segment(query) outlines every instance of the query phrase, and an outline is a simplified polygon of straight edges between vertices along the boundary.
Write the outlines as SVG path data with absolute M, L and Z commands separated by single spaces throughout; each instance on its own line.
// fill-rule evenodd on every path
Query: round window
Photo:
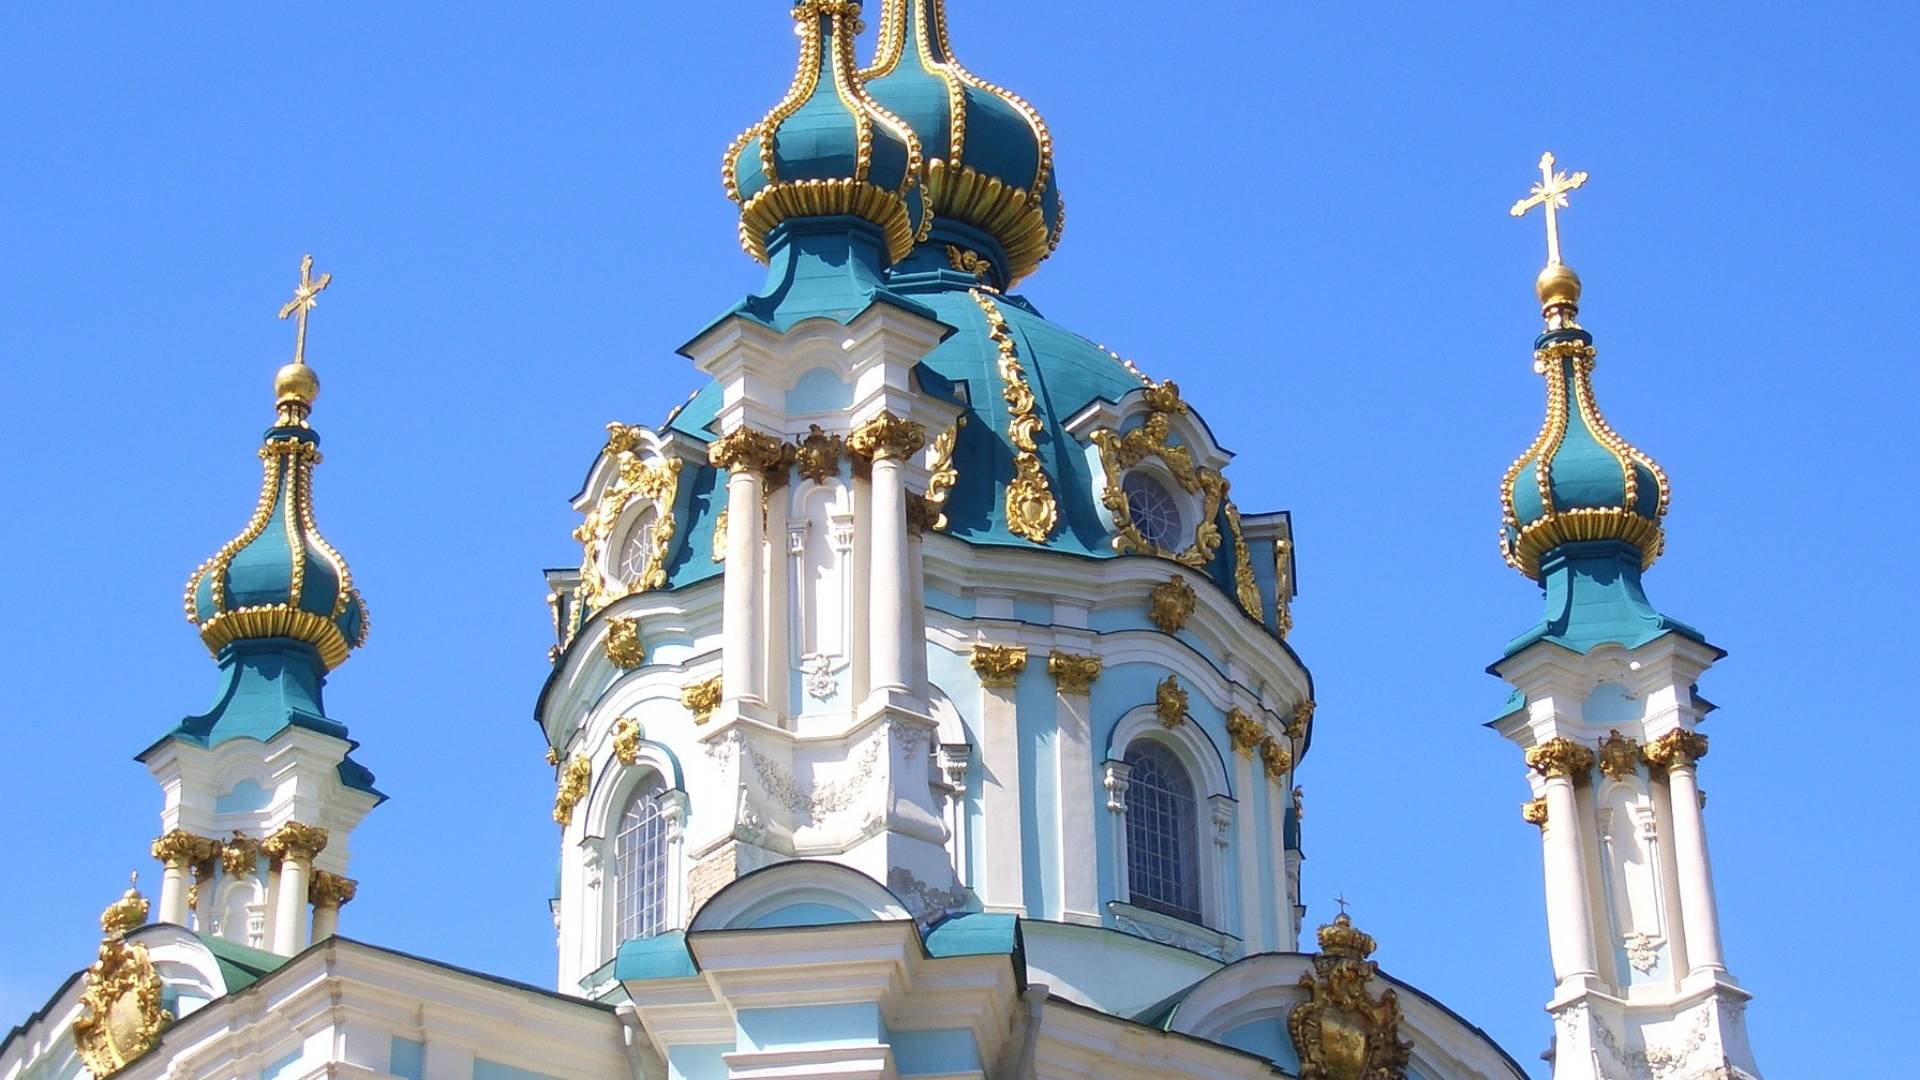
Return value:
M 644 573 L 652 556 L 656 529 L 654 513 L 650 510 L 641 513 L 633 525 L 627 532 L 620 551 L 617 573 L 621 580 L 630 582 L 639 579 Z
M 1154 478 L 1136 472 L 1127 474 L 1122 481 L 1122 488 L 1132 523 L 1146 540 L 1168 551 L 1178 551 L 1184 548 L 1180 507 L 1173 494 Z

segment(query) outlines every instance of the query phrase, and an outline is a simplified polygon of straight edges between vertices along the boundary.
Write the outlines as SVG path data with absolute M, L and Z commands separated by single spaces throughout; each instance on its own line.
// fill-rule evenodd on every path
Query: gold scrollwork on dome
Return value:
M 1036 411 L 1036 399 L 1021 364 L 1011 328 L 996 303 L 978 288 L 969 292 L 985 316 L 990 335 L 999 353 L 998 368 L 1009 413 L 1008 437 L 1015 450 L 1014 475 L 1006 490 L 1005 505 L 1007 524 L 1011 532 L 1035 543 L 1044 543 L 1058 525 L 1058 506 L 1036 449 L 1043 424 Z
M 127 943 L 126 935 L 145 924 L 149 902 L 131 886 L 119 901 L 108 907 L 101 917 L 103 936 L 96 961 L 88 968 L 81 1004 L 84 1011 L 70 1026 L 74 1042 L 88 1070 L 98 1080 L 110 1076 L 151 1048 L 174 1017 L 162 1007 L 163 984 L 150 960 L 145 945 Z
M 588 616 L 627 595 L 666 586 L 666 561 L 676 530 L 675 504 L 683 461 L 669 457 L 650 465 L 642 461 L 637 450 L 644 428 L 616 423 L 607 424 L 608 438 L 604 452 L 614 456 L 616 475 L 572 535 L 583 544 L 582 576 L 575 595 Z M 635 500 L 651 500 L 656 514 L 650 549 L 640 574 L 624 582 L 613 575 L 611 547 L 616 530 Z
M 932 439 L 929 467 L 930 471 L 927 488 L 921 502 L 930 519 L 927 528 L 933 531 L 944 531 L 950 526 L 943 509 L 957 481 L 958 473 L 952 459 L 960 429 L 965 426 L 966 420 L 963 416 L 956 419 L 956 424 Z
M 1122 434 L 1110 429 L 1097 430 L 1090 435 L 1099 450 L 1107 482 L 1101 501 L 1111 514 L 1117 531 L 1112 546 L 1121 553 L 1138 552 L 1168 559 L 1190 567 L 1202 567 L 1212 560 L 1223 539 L 1217 521 L 1227 490 L 1227 482 L 1219 472 L 1195 464 L 1190 447 L 1172 441 L 1171 417 L 1189 411 L 1175 383 L 1168 379 L 1143 391 L 1143 399 L 1149 410 L 1142 424 Z M 1150 457 L 1160 460 L 1178 485 L 1188 493 L 1202 496 L 1203 510 L 1196 524 L 1192 545 L 1178 551 L 1167 550 L 1145 537 L 1134 522 L 1122 482 L 1125 472 Z M 1258 610 L 1256 588 L 1254 610 Z
M 1260 596 L 1256 576 L 1252 566 L 1250 550 L 1242 531 L 1240 512 L 1230 498 L 1225 501 L 1225 513 L 1233 543 L 1235 594 L 1237 601 L 1246 614 L 1258 620 L 1260 616 Z
M 1312 958 L 1314 973 L 1302 975 L 1298 984 L 1309 1000 L 1293 1008 L 1286 1019 L 1289 1035 L 1299 1056 L 1301 1080 L 1404 1080 L 1412 1044 L 1400 1041 L 1401 1010 L 1394 990 L 1385 987 L 1376 998 L 1369 988 L 1379 965 L 1368 958 L 1377 946 L 1371 936 L 1353 927 L 1350 917 L 1343 912 L 1317 932 L 1321 951 Z

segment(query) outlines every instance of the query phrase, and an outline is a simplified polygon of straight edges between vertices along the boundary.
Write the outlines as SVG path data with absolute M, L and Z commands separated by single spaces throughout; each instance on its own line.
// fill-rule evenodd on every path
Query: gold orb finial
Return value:
M 1536 293 L 1544 309 L 1559 306 L 1576 306 L 1581 296 L 1581 282 L 1577 274 L 1569 267 L 1562 263 L 1553 263 L 1544 268 L 1536 279 Z
M 109 935 L 123 935 L 145 924 L 149 908 L 149 902 L 137 889 L 137 871 L 131 877 L 129 887 L 120 899 L 103 911 L 101 918 L 103 932 Z
M 304 363 L 289 363 L 280 368 L 274 379 L 274 389 L 277 405 L 295 404 L 310 407 L 317 397 L 319 390 L 319 381 L 311 366 Z

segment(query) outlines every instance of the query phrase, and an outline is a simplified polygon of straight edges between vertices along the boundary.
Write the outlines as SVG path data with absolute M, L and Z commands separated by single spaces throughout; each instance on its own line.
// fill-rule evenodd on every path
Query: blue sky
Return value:
M 1889 4 L 1521 5 L 1053 4 L 952 0 L 956 49 L 977 71 L 1030 97 L 1053 124 L 1070 221 L 1062 247 L 1023 290 L 1044 312 L 1181 385 L 1238 460 L 1229 473 L 1242 508 L 1293 510 L 1302 590 L 1294 642 L 1318 679 L 1318 738 L 1303 770 L 1310 924 L 1344 892 L 1388 970 L 1437 995 L 1531 1064 L 1551 1033 L 1540 1007 L 1550 990 L 1537 836 L 1516 814 L 1526 789 L 1519 752 L 1480 726 L 1505 696 L 1483 667 L 1538 614 L 1536 591 L 1496 557 L 1497 480 L 1543 412 L 1529 354 L 1542 227 L 1506 218 L 1544 147 L 1594 176 L 1563 220 L 1567 258 L 1588 283 L 1582 317 L 1600 346 L 1599 397 L 1617 429 L 1659 458 L 1675 480 L 1668 554 L 1647 580 L 1655 602 L 1732 652 L 1701 687 L 1720 706 L 1702 775 L 1730 966 L 1758 995 L 1749 1020 L 1762 1066 L 1773 1076 L 1832 1074 L 1834 1003 L 1920 961 L 1909 926 L 1912 733 L 1905 550 L 1913 546 L 1916 378 L 1906 345 L 1915 218 L 1914 8 Z M 0 622 L 1 816 L 0 1027 L 21 1017 L 92 956 L 97 913 L 146 857 L 161 800 L 133 754 L 211 696 L 215 670 L 179 612 L 184 577 L 243 522 L 258 486 L 254 449 L 291 331 L 273 318 L 307 250 L 336 278 L 315 315 L 309 354 L 323 378 L 318 520 L 351 561 L 375 616 L 371 644 L 332 679 L 328 700 L 393 798 L 357 830 L 347 934 L 538 983 L 551 982 L 552 780 L 531 715 L 550 637 L 539 568 L 578 560 L 568 502 L 612 418 L 656 424 L 696 383 L 672 348 L 760 279 L 738 248 L 718 177 L 721 150 L 784 90 L 793 49 L 783 2 L 715 4 L 0 5 L 0 586 L 12 616 Z M 1906 1031 L 1848 1021 L 1849 1074 L 1904 1070 Z

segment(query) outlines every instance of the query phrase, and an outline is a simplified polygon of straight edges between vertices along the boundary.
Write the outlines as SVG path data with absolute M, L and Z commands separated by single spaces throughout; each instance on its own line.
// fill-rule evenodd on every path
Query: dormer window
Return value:
M 619 580 L 630 583 L 638 582 L 646 570 L 653 555 L 656 535 L 657 515 L 649 508 L 639 512 L 622 540 L 616 571 Z
M 1164 485 L 1142 471 L 1126 473 L 1122 481 L 1122 489 L 1132 523 L 1146 540 L 1163 549 L 1178 550 L 1185 546 L 1180 503 Z

